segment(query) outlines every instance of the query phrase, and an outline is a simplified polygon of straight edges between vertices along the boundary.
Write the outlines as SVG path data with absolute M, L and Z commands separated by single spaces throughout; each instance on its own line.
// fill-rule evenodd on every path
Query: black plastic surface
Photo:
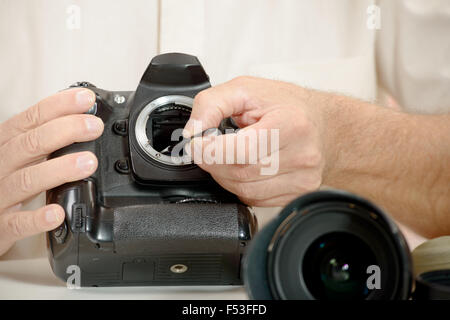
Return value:
M 55 152 L 50 157 L 56 157 L 80 151 L 92 151 L 100 162 L 97 171 L 88 179 L 63 185 L 47 192 L 47 203 L 58 203 L 66 210 L 66 220 L 62 227 L 48 233 L 47 238 L 51 266 L 56 275 L 65 281 L 68 277 L 67 269 L 71 264 L 81 268 L 81 286 L 179 285 L 201 284 L 206 285 L 241 284 L 240 271 L 241 258 L 256 229 L 256 220 L 247 207 L 240 203 L 236 197 L 222 188 L 206 173 L 195 165 L 180 170 L 156 164 L 137 151 L 133 134 L 133 114 L 137 115 L 145 104 L 158 97 L 171 94 L 181 94 L 193 97 L 202 89 L 209 87 L 208 77 L 195 57 L 179 54 L 166 54 L 153 59 L 136 92 L 111 92 L 98 88 L 87 82 L 82 82 L 75 84 L 93 90 L 97 97 L 97 115 L 105 124 L 104 134 L 95 141 L 74 144 Z M 170 267 L 174 264 L 187 264 L 188 271 L 178 274 L 171 272 Z M 116 103 L 116 95 L 123 96 L 126 102 Z

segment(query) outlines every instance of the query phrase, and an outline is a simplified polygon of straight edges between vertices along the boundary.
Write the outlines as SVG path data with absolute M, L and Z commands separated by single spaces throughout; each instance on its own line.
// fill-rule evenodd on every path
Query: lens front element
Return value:
M 376 265 L 376 258 L 369 246 L 361 239 L 349 233 L 340 232 L 336 232 L 321 236 L 308 248 L 303 261 L 302 270 L 307 287 L 313 296 L 317 299 L 324 300 L 328 299 L 337 300 L 360 299 L 366 299 L 370 292 L 367 287 L 366 283 L 367 279 L 367 268 L 372 265 Z

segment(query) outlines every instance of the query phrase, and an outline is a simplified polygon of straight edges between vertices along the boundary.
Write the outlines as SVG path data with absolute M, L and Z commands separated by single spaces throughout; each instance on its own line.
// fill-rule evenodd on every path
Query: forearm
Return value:
M 323 180 L 325 185 L 349 190 L 371 199 L 385 208 L 398 220 L 425 236 L 432 237 L 450 233 L 450 115 L 414 115 L 403 113 L 345 97 L 325 94 L 321 99 L 326 100 L 324 111 L 326 126 L 324 130 L 325 143 L 324 147 L 327 160 Z

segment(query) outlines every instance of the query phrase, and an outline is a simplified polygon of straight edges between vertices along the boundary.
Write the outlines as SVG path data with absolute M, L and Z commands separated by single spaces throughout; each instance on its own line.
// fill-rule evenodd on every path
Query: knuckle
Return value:
M 318 150 L 314 150 L 310 151 L 308 150 L 306 151 L 301 151 L 297 154 L 293 154 L 289 159 L 289 163 L 291 163 L 292 167 L 293 167 L 297 169 L 314 169 L 321 168 L 323 163 L 323 159 L 324 159 L 322 152 Z
M 315 168 L 320 166 L 322 162 L 323 158 L 322 153 L 316 150 L 308 153 L 303 156 L 303 165 L 306 167 Z
M 235 78 L 231 80 L 231 82 L 237 85 L 241 85 L 245 83 L 247 83 L 253 79 L 253 77 L 245 75 L 240 75 L 242 76 L 235 77 Z
M 7 221 L 6 223 L 7 231 L 10 235 L 12 238 L 16 239 L 20 238 L 23 234 L 23 228 L 19 215 L 12 215 Z
M 320 188 L 322 183 L 322 180 L 320 175 L 318 174 L 312 177 L 310 182 L 309 182 L 307 186 L 309 192 L 310 191 L 314 191 Z
M 18 177 L 17 182 L 16 182 L 18 190 L 22 192 L 27 194 L 33 191 L 33 184 L 31 172 L 29 168 L 25 168 L 20 171 L 19 170 Z
M 302 194 L 305 193 L 309 192 L 314 191 L 320 188 L 322 184 L 322 178 L 320 173 L 316 172 L 313 173 L 302 177 L 301 181 L 302 181 L 300 186 L 299 187 L 300 190 Z
M 41 121 L 41 107 L 39 103 L 34 106 L 30 108 L 25 111 L 25 117 L 26 121 L 25 126 L 28 128 L 34 127 L 39 125 Z
M 195 96 L 194 101 L 194 105 L 203 105 L 208 102 L 209 95 L 208 90 L 204 90 L 202 91 L 201 91 Z
M 33 154 L 39 153 L 43 151 L 42 148 L 39 136 L 37 130 L 31 130 L 24 135 L 23 141 L 23 145 L 24 149 Z

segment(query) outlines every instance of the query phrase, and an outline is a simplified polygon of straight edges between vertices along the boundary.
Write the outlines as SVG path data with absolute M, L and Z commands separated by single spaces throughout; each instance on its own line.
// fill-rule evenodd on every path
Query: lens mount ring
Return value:
M 186 158 L 168 156 L 154 149 L 148 138 L 146 131 L 147 123 L 152 112 L 163 106 L 170 104 L 175 104 L 184 106 L 190 108 L 192 111 L 193 99 L 190 97 L 179 95 L 169 95 L 160 97 L 152 101 L 145 106 L 140 113 L 136 121 L 135 130 L 135 134 L 138 144 L 145 153 L 157 162 L 172 166 L 183 166 L 192 164 L 192 159 L 189 158 L 188 162 Z M 174 161 L 174 157 L 180 160 L 178 161 Z

